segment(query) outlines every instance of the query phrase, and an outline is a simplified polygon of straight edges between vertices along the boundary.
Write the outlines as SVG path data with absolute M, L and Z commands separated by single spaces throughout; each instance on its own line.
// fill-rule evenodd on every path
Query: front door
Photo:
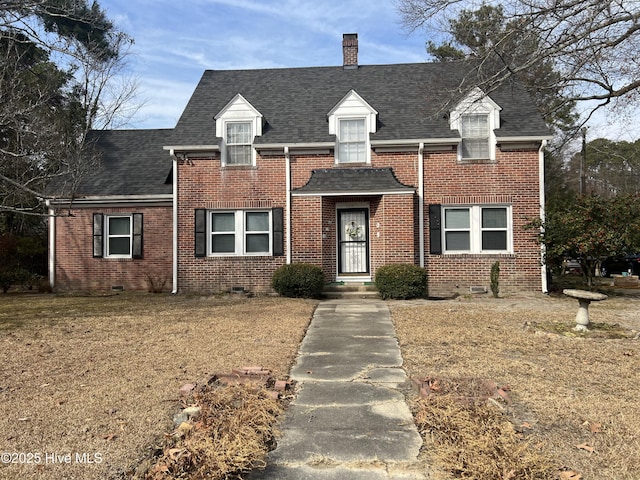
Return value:
M 339 209 L 337 213 L 338 217 L 338 229 L 337 236 L 339 244 L 338 247 L 338 275 L 358 275 L 369 274 L 369 253 L 368 210 L 361 208 L 354 208 L 352 209 Z

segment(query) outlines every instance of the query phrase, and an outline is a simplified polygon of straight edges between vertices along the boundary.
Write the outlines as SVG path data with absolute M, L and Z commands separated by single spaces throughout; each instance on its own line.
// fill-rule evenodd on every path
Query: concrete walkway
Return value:
M 354 480 L 422 480 L 426 476 L 419 472 L 415 464 L 422 442 L 402 392 L 408 388 L 407 378 L 401 367 L 402 359 L 388 308 L 384 302 L 377 300 L 331 300 L 320 302 L 301 347 L 297 361 L 291 372 L 291 378 L 298 382 L 298 395 L 287 410 L 281 429 L 282 435 L 275 450 L 269 453 L 267 470 L 252 473 L 249 478 L 255 480 L 349 479 Z

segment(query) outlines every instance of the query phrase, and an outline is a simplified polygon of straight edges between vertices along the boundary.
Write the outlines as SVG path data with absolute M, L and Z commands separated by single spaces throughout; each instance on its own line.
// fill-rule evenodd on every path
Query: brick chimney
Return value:
M 351 34 L 343 34 L 343 69 L 358 69 L 358 36 L 356 32 Z

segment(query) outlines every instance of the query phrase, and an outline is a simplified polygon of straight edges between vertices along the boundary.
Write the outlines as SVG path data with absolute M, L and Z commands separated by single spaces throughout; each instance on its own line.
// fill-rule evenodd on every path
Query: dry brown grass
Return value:
M 232 478 L 256 468 L 264 468 L 267 453 L 275 440 L 277 419 L 282 410 L 280 402 L 272 397 L 263 386 L 251 385 L 205 385 L 195 393 L 193 403 L 201 409 L 200 414 L 192 421 L 183 423 L 166 440 L 162 455 L 148 471 L 144 478 L 148 480 L 171 480 L 177 478 L 220 480 Z
M 504 413 L 516 430 L 515 450 L 528 442 L 530 446 L 528 453 L 550 461 L 556 470 L 563 469 L 566 478 L 638 480 L 637 454 L 640 450 L 640 422 L 638 370 L 640 355 L 640 341 L 632 337 L 609 339 L 598 336 L 577 337 L 539 331 L 525 324 L 564 325 L 559 331 L 571 330 L 577 309 L 577 301 L 561 297 L 539 296 L 494 299 L 484 297 L 464 298 L 456 301 L 426 302 L 410 305 L 400 302 L 392 304 L 392 312 L 406 367 L 410 375 L 450 378 L 473 377 L 488 379 L 510 387 L 511 404 L 504 406 Z M 520 478 L 545 478 L 543 474 L 512 476 L 510 466 L 492 456 L 502 441 L 496 432 L 483 439 L 473 437 L 492 430 L 484 422 L 486 417 L 476 411 L 475 434 L 465 434 L 471 441 L 465 451 L 480 453 L 485 449 L 484 462 L 497 464 L 492 472 L 466 472 L 465 478 L 483 479 Z M 627 329 L 640 329 L 640 301 L 636 299 L 613 298 L 590 306 L 591 321 L 611 325 L 618 324 Z M 419 416 L 430 417 L 424 424 L 426 462 L 439 462 L 438 455 L 446 445 L 447 435 L 438 435 L 438 428 L 452 428 L 428 422 L 450 419 L 464 424 L 468 413 L 455 412 L 443 413 L 444 405 L 437 403 L 429 407 L 441 415 L 416 407 Z M 456 471 L 456 465 L 438 464 L 445 471 Z M 569 477 L 569 471 L 577 473 L 575 477 Z
M 150 453 L 150 447 L 159 445 L 163 432 L 172 431 L 172 417 L 179 405 L 179 386 L 189 382 L 204 382 L 214 373 L 229 371 L 233 368 L 257 365 L 270 369 L 276 378 L 286 378 L 316 303 L 311 301 L 275 298 L 210 297 L 120 294 L 111 296 L 78 297 L 43 295 L 0 295 L 0 452 L 38 454 L 39 458 L 24 456 L 17 461 L 32 460 L 28 465 L 0 463 L 0 479 L 118 479 Z

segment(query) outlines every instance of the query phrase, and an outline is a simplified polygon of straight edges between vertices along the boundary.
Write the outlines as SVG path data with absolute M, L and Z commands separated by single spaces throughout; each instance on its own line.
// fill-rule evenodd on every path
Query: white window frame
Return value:
M 351 90 L 335 105 L 327 115 L 329 131 L 329 135 L 335 135 L 336 139 L 334 151 L 335 164 L 349 164 L 362 163 L 369 164 L 371 161 L 371 151 L 370 134 L 376 133 L 377 127 L 377 118 L 378 112 L 361 97 L 355 90 Z M 340 157 L 340 147 L 341 143 L 340 134 L 340 127 L 343 120 L 349 121 L 352 120 L 364 121 L 365 142 L 364 146 L 365 152 L 365 157 L 363 161 L 348 161 Z
M 477 160 L 490 159 L 492 158 L 491 149 L 491 136 L 490 119 L 488 113 L 472 113 L 470 114 L 463 114 L 460 118 L 460 131 L 462 139 L 460 145 L 460 158 L 463 160 Z M 477 119 L 481 118 L 486 122 L 486 127 L 483 132 L 477 132 L 477 134 L 473 134 L 465 129 L 465 120 Z M 467 155 L 465 154 L 468 149 L 466 147 L 469 143 L 479 145 L 479 149 L 483 147 L 486 149 L 486 154 L 478 155 Z M 483 142 L 484 146 L 480 146 Z
M 221 151 L 221 166 L 239 167 L 256 166 L 256 151 L 254 147 L 255 138 L 262 135 L 263 123 L 263 115 L 254 107 L 240 94 L 236 94 L 222 110 L 215 115 L 216 129 L 216 137 L 221 139 L 220 149 Z M 237 164 L 232 164 L 228 162 L 227 134 L 227 125 L 230 123 L 251 123 L 251 163 Z
M 273 248 L 273 231 L 272 210 L 268 209 L 245 209 L 241 210 L 207 210 L 207 251 L 209 256 L 223 257 L 224 256 L 272 256 Z M 213 232 L 213 214 L 229 214 L 234 214 L 234 252 L 213 252 L 213 237 L 218 234 L 226 234 L 223 232 Z M 262 213 L 267 215 L 268 226 L 268 230 L 248 230 L 246 218 L 248 213 Z M 247 237 L 251 235 L 268 235 L 268 250 L 261 252 L 247 252 L 247 246 L 248 242 Z
M 104 219 L 104 228 L 105 232 L 104 239 L 105 258 L 133 258 L 133 214 L 105 214 Z M 112 254 L 110 251 L 110 238 L 128 238 L 129 242 L 129 254 Z M 115 234 L 111 234 L 110 229 L 110 219 L 125 218 L 129 220 L 129 235 Z
M 342 164 L 363 163 L 370 163 L 370 148 L 367 124 L 367 117 L 346 117 L 338 119 L 338 126 L 336 134 L 337 143 L 336 150 L 336 163 Z M 346 140 L 342 138 L 342 130 L 343 122 L 361 122 L 361 125 L 363 133 L 363 138 L 356 141 L 350 140 Z M 356 155 L 356 160 L 352 160 L 350 154 L 342 155 L 342 145 L 362 145 L 363 151 L 363 158 L 358 158 L 359 154 Z
M 509 254 L 513 253 L 513 233 L 512 210 L 511 205 L 497 204 L 484 204 L 482 205 L 448 205 L 442 207 L 442 242 L 444 254 Z M 482 213 L 483 209 L 506 209 L 506 227 L 482 227 Z M 506 249 L 483 249 L 483 232 L 504 231 L 506 234 Z M 468 228 L 451 228 L 447 227 L 446 216 L 448 210 L 455 210 L 466 209 L 469 213 L 469 224 Z M 447 233 L 458 232 L 469 232 L 469 248 L 462 250 L 453 250 L 447 248 Z
M 225 147 L 226 145 L 225 165 L 230 166 L 251 166 L 254 164 L 253 143 L 254 136 L 253 131 L 253 122 L 249 120 L 247 121 L 233 121 L 225 122 Z M 236 142 L 232 143 L 229 138 L 229 128 L 234 125 L 247 125 L 249 128 L 249 140 L 246 142 Z M 248 161 L 240 163 L 238 162 L 231 162 L 231 150 L 235 147 L 249 147 L 249 154 Z
M 480 89 L 476 87 L 467 94 L 467 96 L 460 101 L 451 112 L 450 117 L 450 129 L 457 130 L 460 134 L 460 142 L 458 145 L 458 161 L 468 161 L 483 160 L 496 161 L 496 147 L 497 143 L 495 130 L 500 128 L 500 115 L 501 107 L 496 103 Z M 464 156 L 463 144 L 465 138 L 474 139 L 483 138 L 485 137 L 464 137 L 463 126 L 463 118 L 467 118 L 470 116 L 485 116 L 488 120 L 488 131 L 487 133 L 488 155 L 485 157 Z

